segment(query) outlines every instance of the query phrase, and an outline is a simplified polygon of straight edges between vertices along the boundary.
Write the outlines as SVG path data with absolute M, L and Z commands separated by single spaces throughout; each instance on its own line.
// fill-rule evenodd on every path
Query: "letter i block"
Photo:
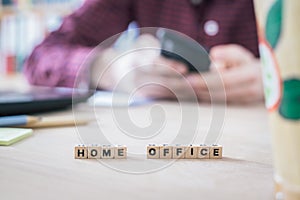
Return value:
M 88 151 L 88 159 L 100 159 L 101 157 L 101 147 L 97 145 L 92 145 L 87 147 Z
M 153 145 L 149 145 L 148 147 L 147 145 L 147 158 L 150 159 L 158 159 L 160 155 L 160 147 L 158 146 Z
M 101 157 L 103 159 L 112 159 L 114 158 L 115 148 L 113 146 L 109 145 L 104 145 L 102 146 Z
M 220 145 L 212 145 L 210 148 L 210 159 L 221 159 L 222 157 L 222 146 Z
M 193 159 L 197 158 L 197 155 L 198 147 L 194 145 L 190 145 L 186 147 L 185 156 L 186 159 Z
M 160 145 L 159 152 L 160 150 L 160 154 L 159 158 L 162 159 L 171 159 L 173 155 L 173 147 L 166 144 L 165 144 L 161 146 Z
M 210 147 L 206 145 L 201 145 L 198 147 L 197 158 L 202 159 L 209 159 L 210 155 Z
M 115 151 L 114 155 L 115 159 L 123 159 L 127 158 L 127 147 L 123 145 L 118 145 L 116 146 L 115 147 Z
M 185 158 L 185 148 L 187 147 L 177 144 L 174 146 L 173 147 L 173 159 L 180 159 Z
M 76 159 L 87 159 L 88 157 L 88 150 L 86 146 L 82 145 L 79 145 L 75 147 L 75 152 L 74 150 L 75 158 Z

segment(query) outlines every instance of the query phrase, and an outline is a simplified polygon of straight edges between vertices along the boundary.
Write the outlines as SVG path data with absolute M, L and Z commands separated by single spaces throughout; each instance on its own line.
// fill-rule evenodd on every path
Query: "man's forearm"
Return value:
M 86 82 L 88 85 L 88 77 L 87 66 L 83 65 L 85 60 L 92 49 L 84 47 L 73 47 L 64 45 L 60 46 L 54 46 L 50 47 L 47 45 L 40 45 L 34 50 L 32 54 L 28 59 L 25 64 L 24 69 L 25 74 L 31 84 L 39 85 L 52 86 L 75 87 L 75 79 L 78 85 L 79 82 Z

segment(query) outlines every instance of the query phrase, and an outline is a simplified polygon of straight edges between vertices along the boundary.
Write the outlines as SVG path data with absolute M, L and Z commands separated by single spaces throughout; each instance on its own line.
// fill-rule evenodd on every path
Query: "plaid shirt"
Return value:
M 233 43 L 242 45 L 251 51 L 254 55 L 258 57 L 257 35 L 254 8 L 252 0 L 205 0 L 199 5 L 193 5 L 190 0 L 87 0 L 81 8 L 65 18 L 62 25 L 58 30 L 53 32 L 39 45 L 35 49 L 25 63 L 25 73 L 30 83 L 39 85 L 72 87 L 74 83 L 78 70 L 91 50 L 101 42 L 110 37 L 125 30 L 131 21 L 136 21 L 140 27 L 162 27 L 172 29 L 186 34 L 194 39 L 204 46 L 209 48 L 216 45 Z M 88 81 L 86 73 L 81 73 L 80 78 L 86 82 Z

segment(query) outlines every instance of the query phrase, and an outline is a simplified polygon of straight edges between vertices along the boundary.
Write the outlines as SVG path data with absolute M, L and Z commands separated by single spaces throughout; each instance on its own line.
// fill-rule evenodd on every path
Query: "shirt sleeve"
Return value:
M 28 80 L 31 84 L 49 86 L 55 86 L 74 87 L 75 81 L 88 84 L 88 66 L 85 65 L 85 61 L 92 50 L 99 44 L 106 39 L 120 32 L 125 30 L 129 22 L 133 20 L 131 9 L 131 4 L 130 0 L 115 1 L 107 0 L 87 0 L 83 5 L 83 6 L 73 13 L 65 18 L 62 25 L 58 30 L 53 32 L 39 45 L 35 48 L 29 58 L 25 61 L 24 68 L 24 72 Z

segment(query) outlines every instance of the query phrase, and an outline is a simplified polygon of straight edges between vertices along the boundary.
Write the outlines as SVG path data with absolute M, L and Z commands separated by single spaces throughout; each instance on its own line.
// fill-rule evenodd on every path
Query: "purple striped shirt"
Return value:
M 205 0 L 199 5 L 193 5 L 190 0 L 86 0 L 83 6 L 73 13 L 65 18 L 62 25 L 58 30 L 53 32 L 39 45 L 34 50 L 25 63 L 25 73 L 30 83 L 39 85 L 72 87 L 74 83 L 77 72 L 87 56 L 95 46 L 109 37 L 125 30 L 131 21 L 136 21 L 140 27 L 162 27 L 172 29 L 187 34 L 201 44 L 208 48 L 222 44 L 239 44 L 247 48 L 256 56 L 258 56 L 258 51 L 256 25 L 253 3 L 252 0 Z M 88 82 L 87 73 L 81 73 L 80 80 Z M 215 24 L 217 24 L 218 29 L 216 30 Z

